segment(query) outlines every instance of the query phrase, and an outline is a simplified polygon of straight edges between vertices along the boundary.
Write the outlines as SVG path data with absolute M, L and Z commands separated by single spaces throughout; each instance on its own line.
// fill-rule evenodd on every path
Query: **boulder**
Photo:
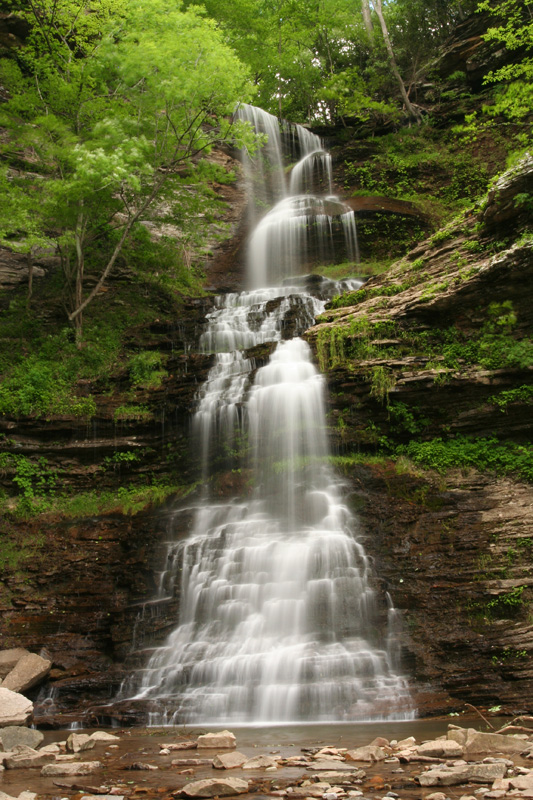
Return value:
M 89 737 L 96 742 L 116 742 L 120 741 L 120 737 L 109 733 L 105 731 L 94 731 Z
M 468 764 L 460 766 L 448 767 L 440 766 L 419 775 L 418 780 L 421 786 L 446 786 L 457 785 L 468 782 L 485 783 L 491 783 L 496 779 L 505 777 L 507 768 L 505 764 L 501 763 L 488 764 L 482 763 L 476 764 Z
M 277 759 L 267 755 L 262 754 L 254 757 L 246 761 L 243 766 L 243 769 L 258 769 L 277 768 L 278 764 Z
M 18 660 L 15 666 L 4 679 L 1 687 L 16 692 L 23 692 L 36 685 L 44 679 L 48 674 L 51 668 L 51 662 L 36 654 L 30 653 Z
M 524 740 L 510 735 L 505 735 L 493 733 L 484 733 L 473 730 L 469 730 L 467 739 L 464 748 L 464 755 L 469 756 L 485 753 L 520 754 L 524 749 Z
M 303 798 L 307 797 L 318 798 L 323 798 L 324 794 L 331 788 L 330 785 L 322 783 L 318 783 L 313 785 L 304 785 L 292 788 L 292 792 L 290 794 L 290 798 L 294 797 Z
M 206 798 L 227 796 L 231 796 L 243 793 L 247 793 L 249 788 L 247 781 L 235 778 L 211 778 L 190 783 L 182 788 L 182 794 L 187 797 L 200 798 Z
M 239 768 L 248 761 L 248 756 L 236 751 L 233 752 L 217 754 L 213 760 L 212 764 L 215 769 L 228 769 Z
M 449 725 L 447 735 L 448 740 L 454 741 L 462 746 L 464 746 L 468 737 L 469 733 L 476 733 L 475 729 L 467 729 L 461 728 L 457 726 Z
M 522 790 L 533 789 L 533 773 L 525 775 L 520 775 L 509 779 L 509 784 L 511 788 L 516 789 Z
M 44 766 L 41 771 L 41 776 L 46 777 L 67 777 L 88 775 L 101 769 L 102 765 L 100 761 L 92 761 L 88 762 L 66 763 L 57 763 Z
M 50 753 L 42 753 L 29 747 L 17 746 L 17 750 L 12 752 L 8 757 L 4 759 L 4 766 L 8 769 L 20 769 L 41 767 L 47 764 L 56 757 Z
M 11 795 L 10 795 L 1 791 L 0 792 L 0 800 L 18 800 Z
M 18 745 L 25 745 L 31 748 L 35 749 L 42 743 L 44 736 L 40 731 L 21 726 L 11 726 L 0 730 L 0 740 L 5 751 L 11 750 Z
M 96 740 L 87 734 L 81 734 L 71 733 L 67 739 L 66 744 L 67 751 L 71 753 L 76 753 L 91 749 L 95 746 Z
M 171 761 L 171 766 L 180 767 L 199 766 L 203 766 L 212 765 L 212 759 L 190 758 L 186 759 L 175 759 Z
M 14 648 L 12 649 L 4 650 L 0 651 L 0 680 L 6 677 L 16 665 L 19 660 L 30 653 L 25 648 Z
M 426 742 L 418 746 L 417 751 L 418 755 L 437 758 L 455 758 L 463 756 L 463 747 L 456 741 L 445 739 L 436 739 L 438 740 Z
M 163 749 L 168 749 L 169 751 L 173 751 L 195 749 L 198 747 L 197 741 L 183 741 L 185 742 L 169 743 L 159 745 Z
M 32 702 L 23 696 L 2 686 L 0 689 L 0 728 L 10 726 L 20 726 L 29 724 L 33 714 L 33 706 Z
M 221 749 L 232 749 L 236 747 L 236 738 L 234 734 L 227 730 L 216 733 L 209 733 L 199 736 L 197 742 L 198 748 Z
M 362 747 L 352 750 L 348 750 L 346 754 L 347 758 L 353 761 L 360 761 L 373 763 L 384 760 L 387 756 L 387 754 L 384 749 L 378 746 L 370 745 Z

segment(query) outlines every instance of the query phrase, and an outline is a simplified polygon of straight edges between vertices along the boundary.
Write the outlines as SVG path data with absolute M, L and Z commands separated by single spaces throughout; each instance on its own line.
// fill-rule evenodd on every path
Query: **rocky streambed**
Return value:
M 180 797 L 203 798 L 245 795 L 256 797 L 343 799 L 348 798 L 423 798 L 427 800 L 522 797 L 533 797 L 533 728 L 531 718 L 522 718 L 499 733 L 449 725 L 445 734 L 422 742 L 411 735 L 403 739 L 386 738 L 394 723 L 383 722 L 373 730 L 382 734 L 369 737 L 369 726 L 345 725 L 341 736 L 332 728 L 328 739 L 302 747 L 302 742 L 275 744 L 276 729 L 270 729 L 272 743 L 266 745 L 265 730 L 256 729 L 256 743 L 250 733 L 223 731 L 202 733 L 178 728 L 48 733 L 46 741 L 41 732 L 18 726 L 2 728 L 4 752 L 0 752 L 0 800 L 63 797 L 83 799 Z

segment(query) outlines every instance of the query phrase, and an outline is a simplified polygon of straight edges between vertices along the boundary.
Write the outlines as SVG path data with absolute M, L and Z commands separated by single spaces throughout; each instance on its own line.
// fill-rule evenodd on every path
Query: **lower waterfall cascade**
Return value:
M 206 383 L 199 389 L 193 431 L 202 460 L 203 498 L 196 508 L 192 530 L 186 540 L 170 544 L 166 567 L 160 578 L 160 598 L 173 593 L 179 585 L 180 609 L 177 626 L 134 677 L 134 697 L 148 703 L 150 724 L 235 723 L 409 719 L 415 715 L 407 681 L 400 671 L 398 635 L 399 618 L 389 595 L 381 600 L 376 590 L 373 569 L 360 538 L 357 521 L 343 500 L 343 483 L 331 468 L 326 430 L 325 381 L 313 363 L 311 348 L 300 336 L 312 324 L 332 293 L 360 287 L 362 281 L 314 281 L 314 290 L 301 278 L 303 253 L 312 237 L 321 259 L 327 262 L 334 250 L 332 228 L 343 230 L 346 257 L 356 258 L 355 217 L 331 191 L 331 160 L 318 138 L 300 126 L 289 126 L 291 146 L 301 156 L 288 183 L 284 178 L 278 120 L 249 105 L 237 112 L 260 132 L 268 132 L 269 140 L 259 155 L 270 169 L 274 207 L 259 220 L 250 237 L 248 279 L 251 291 L 218 296 L 199 343 L 201 352 L 215 354 Z M 243 496 L 221 501 L 212 494 L 210 480 L 218 452 L 245 448 L 243 468 L 252 477 Z M 248 349 L 273 342 L 270 359 L 257 369 Z M 316 184 L 326 186 L 327 196 L 316 194 Z M 287 339 L 289 319 L 295 336 Z M 253 158 L 246 157 L 247 169 L 253 169 Z

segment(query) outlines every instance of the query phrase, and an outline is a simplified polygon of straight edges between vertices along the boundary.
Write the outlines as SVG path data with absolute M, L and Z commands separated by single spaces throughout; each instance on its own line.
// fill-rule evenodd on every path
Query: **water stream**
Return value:
M 201 351 L 215 354 L 215 362 L 199 394 L 193 431 L 203 460 L 204 497 L 196 512 L 192 535 L 171 550 L 172 582 L 180 582 L 180 618 L 174 631 L 138 674 L 136 697 L 151 701 L 153 724 L 370 720 L 412 718 L 413 711 L 406 680 L 399 671 L 398 616 L 389 598 L 379 603 L 371 566 L 358 533 L 358 523 L 343 500 L 343 485 L 330 466 L 325 423 L 325 382 L 315 367 L 309 345 L 299 337 L 324 307 L 324 298 L 340 287 L 323 280 L 308 292 L 297 277 L 312 259 L 331 261 L 341 242 L 346 260 L 356 258 L 355 216 L 331 190 L 331 160 L 317 137 L 300 126 L 279 127 L 277 119 L 246 105 L 237 112 L 269 140 L 255 157 L 243 156 L 255 225 L 250 238 L 247 281 L 251 291 L 219 296 L 200 342 Z M 243 450 L 242 468 L 251 477 L 243 496 L 221 501 L 212 496 L 210 485 L 213 457 L 222 448 Z M 268 342 L 276 343 L 268 363 L 257 369 L 247 349 Z M 286 178 L 281 133 L 300 160 Z M 274 206 L 260 219 L 257 207 L 268 200 Z M 297 336 L 285 337 L 289 321 Z M 169 592 L 167 575 L 160 591 Z

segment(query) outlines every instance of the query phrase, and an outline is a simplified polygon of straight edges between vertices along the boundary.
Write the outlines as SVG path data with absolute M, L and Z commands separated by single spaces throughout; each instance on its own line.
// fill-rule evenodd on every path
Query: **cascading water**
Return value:
M 282 177 L 271 182 L 278 205 L 261 220 L 251 237 L 251 283 L 268 285 L 273 277 L 286 285 L 219 297 L 200 342 L 201 350 L 217 354 L 208 378 L 199 392 L 195 428 L 203 456 L 205 493 L 188 540 L 174 547 L 169 561 L 176 576 L 181 575 L 181 604 L 179 624 L 141 672 L 137 698 L 150 699 L 153 724 L 192 722 L 266 722 L 406 718 L 413 715 L 407 683 L 398 671 L 398 619 L 389 597 L 380 615 L 368 558 L 357 536 L 357 522 L 342 500 L 342 484 L 330 467 L 325 424 L 324 381 L 312 363 L 310 347 L 300 338 L 285 339 L 284 328 L 297 315 L 296 335 L 304 331 L 325 304 L 301 288 L 301 282 L 287 277 L 298 270 L 299 248 L 309 241 L 304 228 L 315 225 L 324 230 L 323 252 L 329 253 L 332 222 L 330 210 L 336 204 L 338 218 L 349 215 L 341 201 L 331 195 L 331 165 L 316 136 L 294 125 L 288 131 L 302 158 L 292 173 L 291 188 L 300 194 L 286 197 Z M 215 502 L 209 492 L 209 455 L 222 446 L 231 447 L 237 434 L 248 439 L 247 467 L 254 483 L 244 499 Z M 239 113 L 259 130 L 279 138 L 279 127 L 262 111 L 248 107 Z M 253 375 L 254 363 L 245 350 L 264 342 L 278 342 L 269 362 Z M 271 169 L 282 171 L 278 141 L 263 149 Z M 327 185 L 327 196 L 302 194 L 315 189 L 314 170 Z M 346 241 L 355 249 L 355 223 L 351 229 Z M 331 282 L 322 281 L 321 291 L 331 293 Z

